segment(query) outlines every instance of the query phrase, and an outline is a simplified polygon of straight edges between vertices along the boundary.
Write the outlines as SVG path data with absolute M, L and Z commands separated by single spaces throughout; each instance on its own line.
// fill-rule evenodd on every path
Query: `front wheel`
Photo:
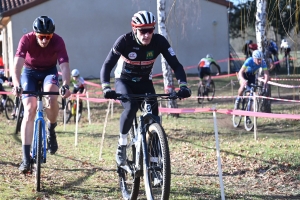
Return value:
M 240 115 L 233 115 L 232 118 L 234 128 L 236 128 L 240 125 L 242 118 L 242 116 Z M 237 104 L 239 105 L 234 105 L 238 107 L 234 109 L 236 109 L 243 110 L 244 104 L 244 99 L 240 99 L 242 100 Z
M 12 115 L 12 114 L 14 110 L 14 103 L 12 99 L 8 97 L 7 97 L 4 107 L 6 118 L 9 120 L 13 120 L 14 118 Z
M 254 117 L 252 116 L 244 116 L 244 124 L 246 131 L 251 131 L 254 127 Z M 258 99 L 256 99 L 256 107 L 254 110 L 254 101 L 249 98 L 248 98 L 246 102 L 246 111 L 257 112 L 258 106 L 257 107 L 258 103 Z
M 39 131 L 37 133 L 36 151 L 35 168 L 35 175 L 36 191 L 40 192 L 40 185 L 41 173 L 41 169 L 42 151 L 42 123 L 39 119 L 37 126 L 37 130 L 35 131 Z
M 152 194 L 154 199 L 169 199 L 170 190 L 171 176 L 171 169 L 169 149 L 167 138 L 165 132 L 159 123 L 154 123 L 149 126 L 146 139 L 148 150 L 149 169 L 145 169 L 145 162 L 144 165 L 144 175 L 145 185 L 147 185 L 145 176 L 148 176 L 148 180 L 150 181 L 150 186 Z

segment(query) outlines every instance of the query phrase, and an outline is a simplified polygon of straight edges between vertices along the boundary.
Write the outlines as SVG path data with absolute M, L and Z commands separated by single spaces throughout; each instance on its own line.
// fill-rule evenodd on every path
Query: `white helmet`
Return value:
M 73 69 L 71 73 L 73 77 L 75 77 L 79 76 L 80 72 L 79 74 L 79 70 L 75 69 Z
M 132 19 L 131 23 L 132 27 L 138 27 L 151 26 L 155 26 L 156 22 L 155 17 L 152 12 L 146 11 L 138 11 L 137 14 L 136 12 L 132 18 Z
M 263 53 L 261 51 L 257 50 L 255 50 L 254 52 L 253 50 L 252 57 L 258 59 L 263 59 Z
M 210 58 L 213 59 L 213 56 L 211 54 L 207 54 L 206 57 L 206 58 Z

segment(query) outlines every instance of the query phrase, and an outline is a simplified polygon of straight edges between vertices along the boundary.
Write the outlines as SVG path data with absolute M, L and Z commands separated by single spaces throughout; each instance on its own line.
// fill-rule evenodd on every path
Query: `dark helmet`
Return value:
M 254 43 L 253 42 L 252 40 L 249 40 L 245 43 L 250 44 Z
M 33 23 L 33 30 L 37 33 L 47 34 L 51 34 L 54 33 L 55 29 L 55 25 L 53 20 L 47 16 L 39 16 L 38 19 L 37 17 Z

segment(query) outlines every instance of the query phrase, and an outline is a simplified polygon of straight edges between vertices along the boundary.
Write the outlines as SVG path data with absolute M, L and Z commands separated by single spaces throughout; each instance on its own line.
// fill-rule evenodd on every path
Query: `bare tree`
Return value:
M 266 35 L 267 33 L 266 29 L 267 19 L 267 14 L 266 10 L 267 6 L 267 0 L 257 0 L 256 3 L 257 10 L 256 15 L 256 21 L 255 25 L 256 31 L 256 37 L 258 48 L 258 50 L 262 51 L 264 54 L 267 64 L 269 64 L 269 56 L 268 47 L 267 49 L 268 44 Z M 271 112 L 271 101 L 269 101 L 269 103 L 265 105 L 266 107 L 264 108 L 265 112 Z M 267 96 L 271 96 L 271 87 L 268 87 L 268 92 Z
M 168 39 L 168 36 L 166 28 L 166 4 L 165 6 L 166 2 L 165 0 L 157 0 L 157 9 L 158 21 L 157 19 L 158 25 L 158 33 L 162 35 L 167 39 Z M 165 91 L 166 93 L 170 93 L 174 92 L 174 85 L 173 80 L 172 71 L 166 60 L 162 55 L 161 57 L 162 69 L 164 80 L 164 85 Z M 176 100 L 169 100 L 168 105 L 168 107 L 173 108 L 178 108 L 178 106 Z

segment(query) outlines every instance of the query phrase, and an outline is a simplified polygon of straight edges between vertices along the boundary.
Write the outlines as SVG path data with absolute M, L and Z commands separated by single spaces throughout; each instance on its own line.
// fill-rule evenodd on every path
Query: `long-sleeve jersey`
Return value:
M 126 34 L 122 35 L 117 39 L 107 57 L 101 69 L 100 74 L 101 83 L 110 83 L 110 74 L 115 65 L 117 64 L 114 74 L 115 74 L 115 78 L 119 78 L 129 80 L 136 82 L 150 80 L 152 80 L 152 71 L 155 60 L 161 53 L 174 71 L 177 80 L 181 83 L 186 82 L 186 75 L 182 65 L 179 62 L 176 56 L 174 51 L 167 40 L 162 35 L 158 34 L 153 34 L 150 44 L 143 46 L 139 45 L 136 40 L 133 32 L 131 32 Z

